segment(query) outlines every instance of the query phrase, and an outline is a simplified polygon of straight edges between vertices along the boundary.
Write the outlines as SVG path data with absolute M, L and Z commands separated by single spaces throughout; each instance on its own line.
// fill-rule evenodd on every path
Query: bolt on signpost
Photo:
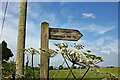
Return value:
M 48 42 L 49 44 L 49 39 L 56 40 L 62 40 L 75 41 L 79 40 L 83 35 L 77 30 L 71 29 L 57 28 L 49 28 L 49 23 L 45 22 L 44 21 L 41 25 L 41 48 L 44 49 L 48 49 L 48 44 L 49 46 Z M 41 68 L 40 69 L 40 79 L 44 80 L 48 80 L 49 78 L 49 59 L 46 55 L 42 54 L 41 54 L 40 59 Z M 40 52 L 42 53 L 42 51 Z

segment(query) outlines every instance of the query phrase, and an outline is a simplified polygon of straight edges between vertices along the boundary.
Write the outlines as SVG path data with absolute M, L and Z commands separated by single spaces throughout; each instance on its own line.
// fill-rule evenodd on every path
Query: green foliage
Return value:
M 33 67 L 29 66 L 28 66 L 26 71 L 25 69 L 25 78 L 29 78 L 33 77 L 33 73 L 32 68 Z
M 15 68 L 16 70 L 15 62 L 13 61 L 9 61 L 11 62 L 3 62 L 2 65 L 2 76 L 5 77 L 14 76 L 15 74 Z
M 2 62 L 4 60 L 8 61 L 10 57 L 14 56 L 13 55 L 12 51 L 8 48 L 7 47 L 7 43 L 4 41 L 2 41 L 2 43 L 0 45 L 2 45 Z

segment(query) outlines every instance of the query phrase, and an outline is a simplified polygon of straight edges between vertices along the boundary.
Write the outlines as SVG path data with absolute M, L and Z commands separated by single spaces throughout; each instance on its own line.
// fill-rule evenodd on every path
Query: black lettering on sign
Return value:
M 59 31 L 53 31 L 50 33 L 59 33 Z
M 49 28 L 49 39 L 59 40 L 63 40 L 76 41 L 80 39 L 83 35 L 77 30 L 71 29 L 57 28 Z
M 76 36 L 73 36 L 73 38 L 76 38 Z
M 62 32 L 61 30 L 61 33 L 65 33 L 67 32 L 63 30 Z
M 71 38 L 71 36 L 67 36 L 67 38 Z
M 66 31 L 66 33 L 71 33 L 71 31 Z
M 65 38 L 65 36 L 56 35 L 52 35 L 51 37 L 58 38 Z

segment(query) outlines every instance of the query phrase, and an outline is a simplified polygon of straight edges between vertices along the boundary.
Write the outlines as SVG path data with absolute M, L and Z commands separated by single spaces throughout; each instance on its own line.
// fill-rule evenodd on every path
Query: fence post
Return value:
M 48 80 L 49 78 L 49 60 L 47 56 L 41 53 L 43 52 L 41 50 L 40 59 L 40 80 Z M 49 23 L 45 22 L 44 21 L 41 25 L 41 48 L 44 49 L 48 49 L 49 43 Z

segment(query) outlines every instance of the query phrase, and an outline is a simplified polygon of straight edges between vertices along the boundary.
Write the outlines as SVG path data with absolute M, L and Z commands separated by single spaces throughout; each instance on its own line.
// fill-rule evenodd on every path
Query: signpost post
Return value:
M 48 80 L 49 76 L 49 60 L 47 56 L 43 54 L 42 55 L 41 53 L 40 60 L 40 80 Z M 43 22 L 41 25 L 41 48 L 44 49 L 48 49 L 49 43 L 48 45 L 49 41 L 48 42 L 49 39 L 49 26 L 48 28 L 49 24 L 47 22 Z M 42 51 L 40 52 L 42 53 Z
M 63 40 L 76 41 L 80 39 L 83 35 L 77 30 L 71 29 L 56 28 L 49 28 L 49 23 L 45 22 L 44 21 L 41 25 L 41 48 L 44 49 L 48 49 L 49 38 L 50 39 L 59 40 Z M 48 80 L 49 78 L 49 60 L 47 56 L 43 54 L 41 54 L 40 59 L 40 65 L 41 63 L 40 70 L 40 80 Z

